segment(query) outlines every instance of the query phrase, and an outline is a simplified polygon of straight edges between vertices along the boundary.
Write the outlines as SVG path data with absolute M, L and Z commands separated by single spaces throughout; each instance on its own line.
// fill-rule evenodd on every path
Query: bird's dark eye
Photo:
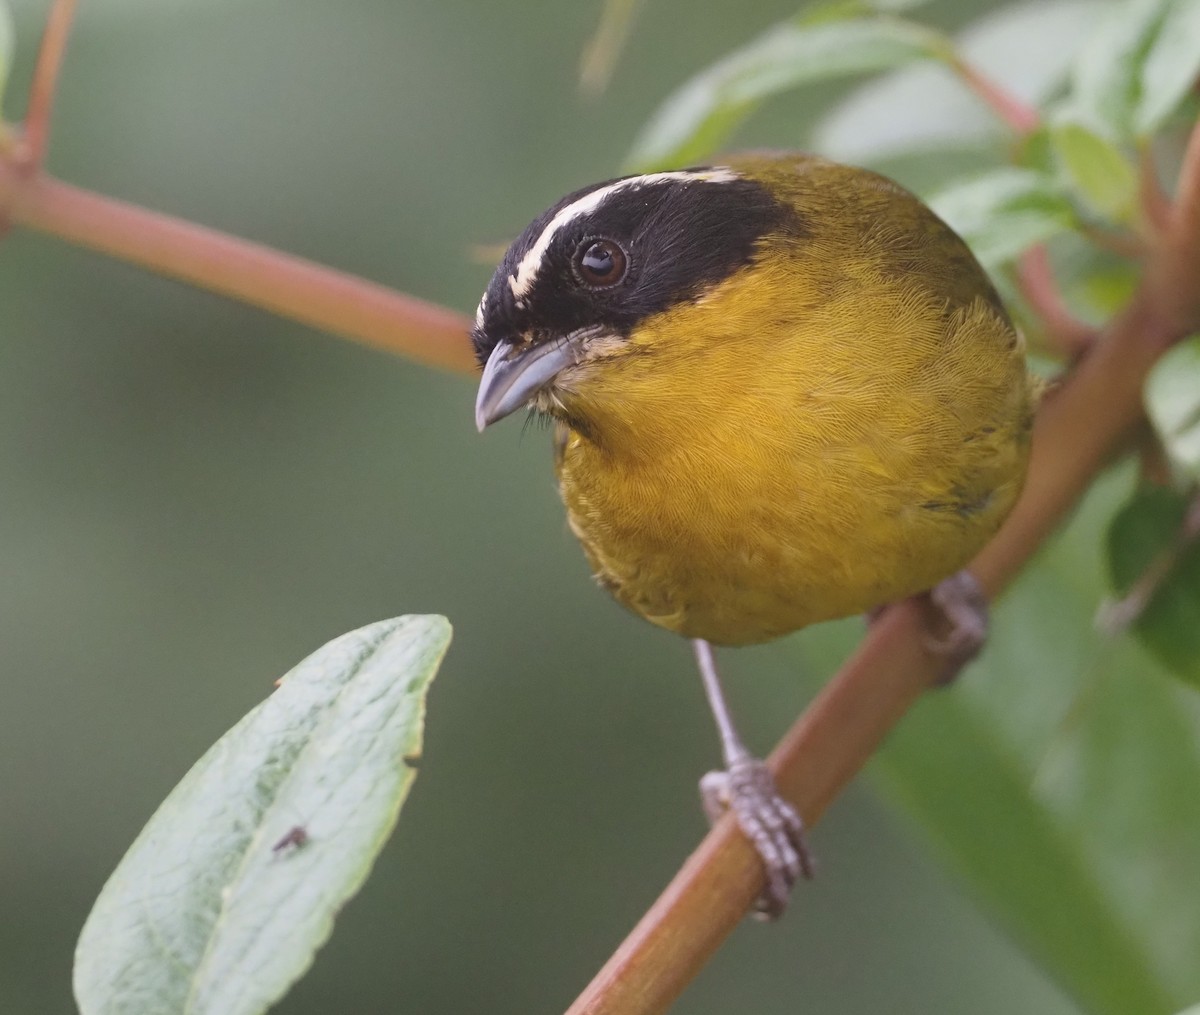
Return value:
M 586 240 L 582 243 L 576 256 L 576 268 L 583 282 L 591 287 L 606 287 L 614 285 L 621 281 L 626 272 L 627 258 L 621 247 L 613 241 L 605 239 Z

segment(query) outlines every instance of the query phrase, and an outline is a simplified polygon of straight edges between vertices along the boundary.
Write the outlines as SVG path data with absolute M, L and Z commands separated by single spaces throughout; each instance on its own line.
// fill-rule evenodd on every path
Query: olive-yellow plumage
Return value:
M 588 421 L 585 433 L 563 424 L 557 470 L 568 517 L 600 581 L 621 603 L 662 627 L 725 645 L 764 641 L 817 621 L 858 613 L 931 587 L 966 564 L 998 527 L 1019 491 L 1027 460 L 1031 402 L 1022 345 L 982 271 L 956 236 L 910 194 L 875 175 L 815 159 L 750 159 L 729 165 L 767 184 L 774 195 L 804 210 L 812 234 L 765 238 L 759 257 L 694 302 L 672 307 L 640 324 L 624 344 L 576 370 L 555 393 L 567 413 Z
M 972 579 L 954 576 L 997 530 L 1019 493 L 1026 467 L 1036 385 L 1026 371 L 1023 346 L 994 289 L 962 240 L 911 194 L 877 174 L 802 155 L 747 155 L 717 166 L 608 181 L 569 195 L 533 222 L 507 252 L 481 301 L 473 336 L 484 370 L 476 410 L 480 428 L 527 404 L 555 419 L 557 475 L 568 518 L 600 583 L 622 604 L 654 623 L 692 639 L 722 739 L 727 772 L 702 784 L 710 816 L 731 805 L 769 873 L 760 911 L 778 916 L 794 879 L 810 870 L 799 814 L 776 794 L 767 771 L 744 748 L 733 727 L 707 643 L 738 645 L 771 639 L 815 622 L 860 613 L 932 588 L 956 635 L 942 646 L 958 665 L 976 648 L 984 630 L 983 603 Z

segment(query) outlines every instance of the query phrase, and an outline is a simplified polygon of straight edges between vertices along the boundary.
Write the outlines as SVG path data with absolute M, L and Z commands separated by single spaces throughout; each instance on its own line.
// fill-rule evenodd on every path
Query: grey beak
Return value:
M 480 431 L 524 406 L 564 368 L 577 362 L 577 351 L 571 341 L 560 339 L 516 349 L 509 341 L 500 341 L 493 350 L 484 368 L 478 391 L 475 412 L 475 421 Z

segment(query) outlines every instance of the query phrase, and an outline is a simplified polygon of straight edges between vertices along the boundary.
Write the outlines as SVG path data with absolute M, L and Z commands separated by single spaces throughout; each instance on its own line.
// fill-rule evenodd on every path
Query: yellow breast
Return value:
M 621 353 L 580 374 L 562 395 L 588 425 L 561 434 L 557 471 L 570 522 L 602 584 L 625 606 L 667 629 L 729 645 L 767 640 L 816 621 L 857 613 L 930 587 L 966 564 L 998 527 L 1018 494 L 1027 461 L 1032 397 L 1019 338 L 965 247 L 920 204 L 871 175 L 816 161 L 776 185 L 793 188 L 806 224 L 695 303 L 667 310 L 639 326 Z

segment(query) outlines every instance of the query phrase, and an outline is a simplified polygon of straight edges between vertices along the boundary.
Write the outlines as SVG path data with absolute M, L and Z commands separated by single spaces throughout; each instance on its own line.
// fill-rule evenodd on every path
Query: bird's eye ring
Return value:
M 580 245 L 575 256 L 575 268 L 581 280 L 591 288 L 606 288 L 617 284 L 625 277 L 628 261 L 625 252 L 616 242 L 608 239 L 593 239 L 585 239 Z

